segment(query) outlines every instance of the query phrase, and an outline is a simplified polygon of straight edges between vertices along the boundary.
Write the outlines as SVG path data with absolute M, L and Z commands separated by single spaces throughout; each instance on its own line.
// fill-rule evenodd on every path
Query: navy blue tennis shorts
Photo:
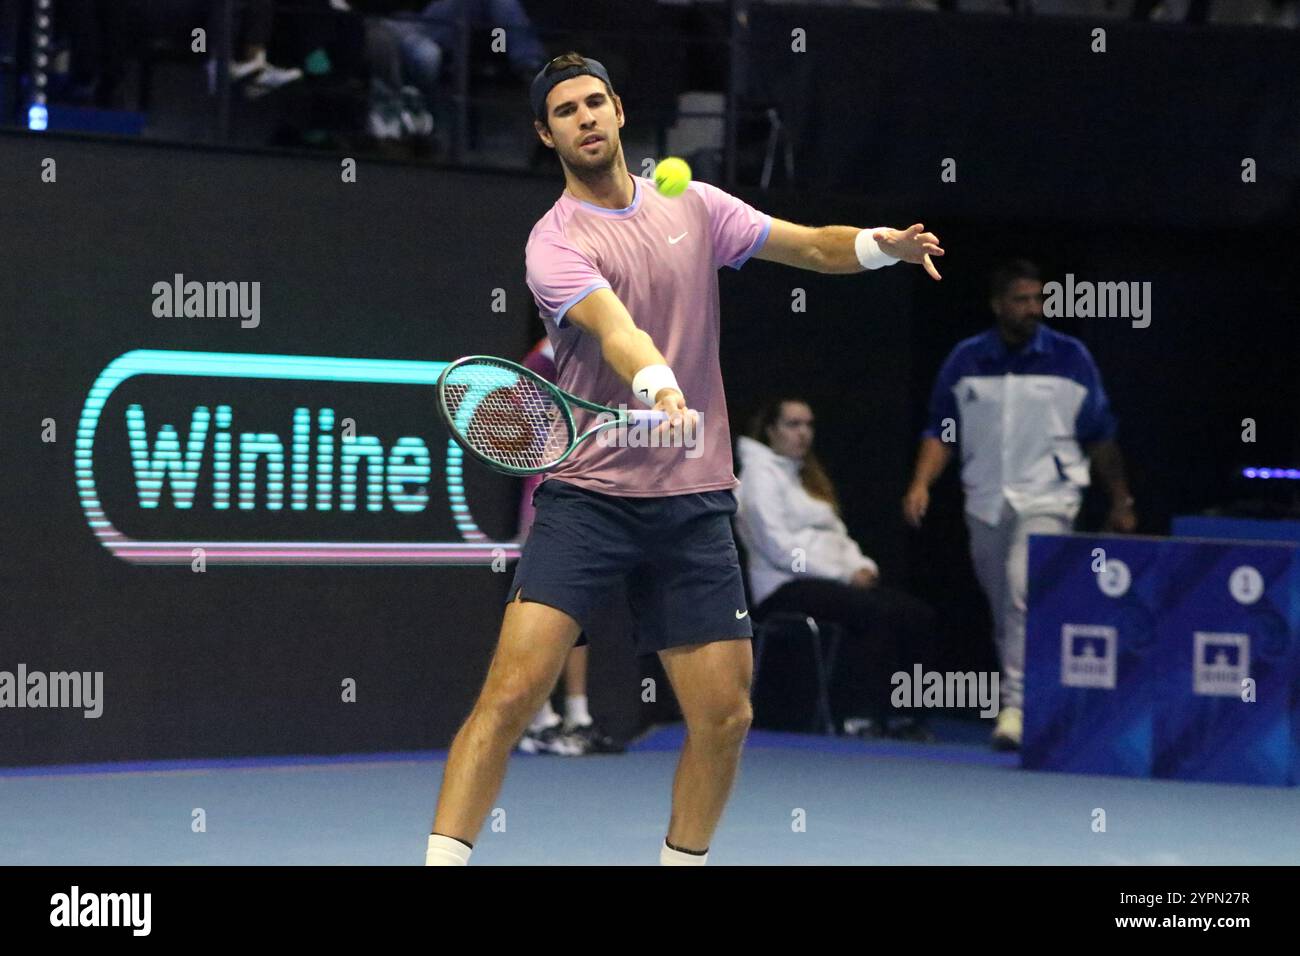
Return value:
M 587 632 L 593 615 L 623 579 L 635 625 L 634 643 L 637 654 L 647 654 L 672 647 L 753 636 L 730 519 L 737 507 L 734 492 L 726 490 L 647 498 L 619 497 L 591 491 L 557 479 L 547 479 L 534 492 L 535 517 L 506 600 L 511 602 L 522 589 L 522 599 L 555 607 L 576 620 Z

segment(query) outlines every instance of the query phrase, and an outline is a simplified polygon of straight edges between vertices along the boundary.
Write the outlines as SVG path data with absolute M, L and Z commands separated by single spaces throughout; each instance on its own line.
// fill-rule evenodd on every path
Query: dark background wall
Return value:
M 117 561 L 90 535 L 77 498 L 72 465 L 74 430 L 89 386 L 108 361 L 133 347 L 439 360 L 475 351 L 520 356 L 536 331 L 535 309 L 523 281 L 523 241 L 560 190 L 559 180 L 363 162 L 357 185 L 340 185 L 338 159 L 0 135 L 0 204 L 6 229 L 0 283 L 6 373 L 0 420 L 4 533 L 0 538 L 0 669 L 104 670 L 107 701 L 99 721 L 62 711 L 4 711 L 0 764 L 261 753 L 391 750 L 444 746 L 469 707 L 490 653 L 508 577 L 486 568 L 148 568 Z M 960 339 L 987 327 L 985 273 L 995 260 L 1013 252 L 1038 258 L 1048 277 L 1153 282 L 1153 325 L 1139 331 L 1120 318 L 1061 322 L 1093 350 L 1115 405 L 1145 532 L 1166 533 L 1169 516 L 1263 493 L 1282 505 L 1295 492 L 1247 488 L 1232 477 L 1240 464 L 1294 464 L 1298 458 L 1296 155 L 1276 152 L 1297 101 L 1277 101 L 1276 79 L 1292 54 L 1271 49 L 1230 60 L 1215 98 L 1176 100 L 1168 112 L 1132 108 L 1163 75 L 1184 69 L 1181 47 L 1149 45 L 1142 68 L 1053 79 L 1057 109 L 1025 113 L 990 93 L 989 83 L 1046 84 L 1046 66 L 1078 40 L 1055 24 L 1020 42 L 1024 24 L 999 23 L 1006 50 L 989 40 L 984 59 L 934 58 L 943 122 L 924 114 L 922 88 L 885 80 L 869 92 L 815 88 L 822 125 L 802 131 L 800 169 L 839 162 L 815 190 L 736 191 L 767 213 L 805 223 L 904 224 L 922 218 L 946 243 L 941 284 L 904 265 L 867 276 L 817 276 L 754 260 L 738 273 L 722 270 L 723 367 L 737 427 L 774 384 L 804 392 L 818 413 L 818 447 L 840 488 L 850 529 L 886 573 L 939 606 L 946 622 L 945 664 L 967 667 L 992 663 L 985 613 L 968 565 L 956 475 L 945 476 L 924 530 L 907 531 L 897 515 L 930 385 L 944 355 Z M 262 282 L 262 326 L 242 331 L 235 320 L 153 318 L 151 285 L 179 271 L 189 278 Z M 639 702 L 641 665 L 628 654 L 616 612 L 593 642 L 592 709 L 625 734 L 660 714 Z M 391 429 L 441 440 L 432 408 L 410 391 L 374 399 L 340 388 L 327 397 L 391 417 Z M 513 534 L 514 489 L 470 467 L 473 513 L 491 536 Z M 955 150 L 938 138 L 960 117 L 963 142 L 999 146 L 962 163 L 958 184 L 939 183 L 937 161 Z M 1136 157 L 1153 127 L 1187 133 L 1158 158 L 1159 176 Z M 323 394 L 287 390 L 268 399 L 266 430 L 286 432 L 285 410 Z M 448 540 L 445 518 L 402 528 L 420 540 Z M 1262 182 L 1241 184 L 1238 163 L 1256 145 Z M 1032 54 L 1040 68 L 1013 82 L 1004 71 Z M 179 415 L 195 398 L 150 392 Z M 916 18 L 916 44 L 949 27 Z M 39 182 L 40 160 L 58 159 L 58 183 Z M 339 703 L 342 678 L 358 680 L 358 703 Z M 1241 419 L 1257 420 L 1258 442 L 1242 445 Z M 58 443 L 39 441 L 44 418 L 58 422 Z M 261 513 L 236 530 L 270 533 Z M 1096 526 L 1105 501 L 1091 500 L 1084 522 Z M 507 312 L 490 311 L 495 288 L 506 289 Z M 793 289 L 806 292 L 807 312 L 791 312 Z
M 777 105 L 795 143 L 797 176 L 823 190 L 889 197 L 933 215 L 1011 222 L 1094 222 L 1133 227 L 1256 224 L 1297 215 L 1300 178 L 1300 48 L 1291 32 L 1243 28 L 1191 29 L 1179 26 L 1055 16 L 1015 21 L 994 16 L 945 17 L 903 12 L 864 13 L 843 7 L 755 3 L 746 34 L 752 103 Z M 957 160 L 957 182 L 938 183 L 939 164 L 944 157 Z M 1241 160 L 1256 159 L 1258 182 L 1242 184 Z M 1106 52 L 1093 52 L 1095 28 L 1105 28 Z M 792 52 L 794 31 L 801 31 L 807 52 Z
M 522 240 L 556 191 L 533 182 L 398 166 L 364 165 L 356 185 L 342 185 L 335 159 L 298 159 L 11 136 L 1 138 L 6 239 L 0 293 L 6 344 L 4 402 L 3 668 L 104 670 L 107 701 L 98 721 L 58 711 L 5 711 L 0 763 L 428 747 L 446 743 L 468 707 L 492 645 L 508 577 L 487 567 L 209 567 L 206 572 L 126 564 L 98 545 L 82 515 L 72 471 L 76 425 L 90 384 L 109 361 L 134 347 L 444 361 L 471 352 L 523 354 L 532 302 L 523 281 Z M 359 433 L 425 435 L 437 466 L 446 437 L 434 414 L 431 389 L 317 385 L 253 387 L 221 381 L 140 383 L 152 438 L 162 420 L 186 433 L 194 404 L 235 398 L 236 430 L 287 432 L 293 406 L 325 403 L 357 417 Z M 234 509 L 220 518 L 226 537 L 457 540 L 443 508 L 408 517 L 270 515 L 262 508 L 246 514 Z M 192 279 L 260 281 L 262 318 L 258 328 L 241 330 L 237 319 L 155 319 L 152 286 L 179 272 Z M 476 520 L 494 538 L 513 536 L 517 499 L 513 483 L 469 469 L 469 496 Z M 130 459 L 108 455 L 113 433 L 124 431 L 119 407 L 96 436 L 97 478 L 126 483 Z M 185 515 L 165 504 L 158 510 L 177 538 L 214 515 L 201 504 Z M 57 159 L 58 183 L 39 183 L 40 161 Z M 341 680 L 357 680 L 357 704 L 340 704 Z M 120 512 L 111 516 L 137 527 L 159 516 Z M 57 421 L 58 442 L 39 440 L 44 418 Z M 491 312 L 493 289 L 505 289 L 508 312 Z

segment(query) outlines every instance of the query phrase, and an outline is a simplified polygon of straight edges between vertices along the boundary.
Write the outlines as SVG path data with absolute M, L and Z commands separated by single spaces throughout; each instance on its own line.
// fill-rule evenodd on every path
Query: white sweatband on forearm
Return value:
M 902 260 L 889 255 L 880 249 L 878 244 L 873 237 L 873 232 L 890 227 L 874 227 L 860 230 L 855 238 L 855 252 L 859 262 L 864 269 L 871 270 L 894 264 Z
M 667 365 L 659 364 L 644 367 L 635 374 L 632 384 L 633 390 L 638 399 L 647 405 L 653 407 L 656 403 L 656 397 L 661 390 L 665 388 L 680 389 L 672 371 Z

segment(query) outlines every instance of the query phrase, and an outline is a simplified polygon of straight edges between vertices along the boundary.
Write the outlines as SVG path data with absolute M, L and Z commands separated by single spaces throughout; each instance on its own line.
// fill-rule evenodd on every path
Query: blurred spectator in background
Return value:
M 549 699 L 545 702 L 519 742 L 519 750 L 528 753 L 551 753 L 566 756 L 574 756 L 592 753 L 622 753 L 625 749 L 623 745 L 606 735 L 594 721 L 589 712 L 586 685 L 589 648 L 586 635 L 581 634 L 577 645 L 570 651 L 563 674 L 565 689 L 565 715 L 562 719 L 554 710 Z M 553 383 L 557 375 L 553 349 L 548 338 L 542 338 L 532 349 L 521 363 Z M 524 479 L 520 510 L 518 541 L 523 542 L 532 524 L 535 513 L 531 498 L 543 479 L 541 474 Z
M 546 60 L 544 49 L 518 0 L 329 0 L 332 7 L 365 15 L 365 49 L 371 70 L 371 107 L 368 124 L 371 135 L 380 140 L 432 136 L 444 65 L 451 63 L 458 48 L 462 16 L 469 15 L 471 31 L 500 28 L 506 30 L 504 54 L 512 72 L 523 82 L 530 82 Z
M 302 70 L 296 67 L 278 67 L 268 62 L 267 47 L 271 39 L 275 10 L 273 0 L 208 0 L 208 22 L 209 52 L 213 58 L 209 62 L 209 84 L 212 91 L 216 89 L 217 61 L 229 49 L 231 58 L 229 69 L 232 83 L 243 83 L 246 97 L 255 98 L 303 77 Z M 231 36 L 225 35 L 228 21 L 232 27 Z
M 369 90 L 368 134 L 380 142 L 408 139 L 430 140 L 436 130 L 432 109 L 433 99 L 412 83 L 410 72 L 406 67 L 401 32 L 393 27 L 393 16 L 417 12 L 427 0 L 327 0 L 332 9 L 354 15 L 352 28 L 362 34 Z
M 934 610 L 917 598 L 880 582 L 880 570 L 846 531 L 834 485 L 812 450 L 814 427 L 813 409 L 802 399 L 787 397 L 765 403 L 752 420 L 748 436 L 739 437 L 737 449 L 741 468 L 736 525 L 747 559 L 748 576 L 756 621 L 772 611 L 793 611 L 842 626 L 851 636 L 840 648 L 841 667 L 836 670 L 832 704 L 837 714 L 855 715 L 844 721 L 845 732 L 868 736 L 890 735 L 913 740 L 934 740 L 922 717 L 890 715 L 891 675 L 901 670 L 911 675 L 914 663 L 924 664 L 932 653 L 937 620 Z
M 543 46 L 519 0 L 433 0 L 422 7 L 418 16 L 399 16 L 387 18 L 383 23 L 398 39 L 402 57 L 402 69 L 405 82 L 417 88 L 429 103 L 435 102 L 443 65 L 452 59 L 458 47 L 460 19 L 468 12 L 472 30 L 501 28 L 505 30 L 505 55 L 512 71 L 521 82 L 529 83 L 547 60 Z

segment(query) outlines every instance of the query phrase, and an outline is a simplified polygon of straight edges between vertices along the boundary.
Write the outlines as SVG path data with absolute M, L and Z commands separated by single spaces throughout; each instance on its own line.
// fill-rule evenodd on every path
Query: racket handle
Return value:
M 631 410 L 628 412 L 629 420 L 633 423 L 645 423 L 653 425 L 667 420 L 668 416 L 666 412 L 659 410 Z

